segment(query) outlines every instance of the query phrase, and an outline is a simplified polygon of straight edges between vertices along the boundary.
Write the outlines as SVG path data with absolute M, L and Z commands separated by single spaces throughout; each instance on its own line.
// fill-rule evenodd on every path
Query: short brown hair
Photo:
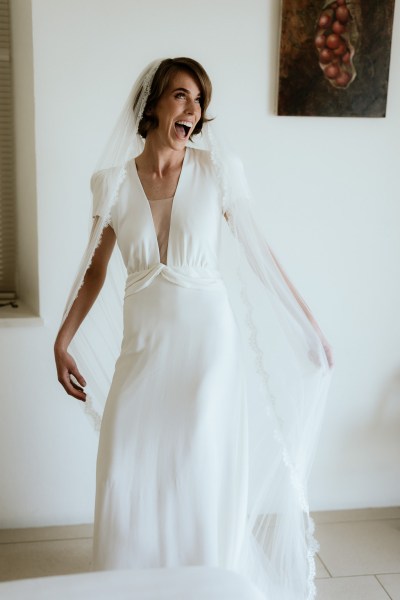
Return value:
M 157 128 L 158 124 L 158 119 L 152 112 L 156 106 L 160 98 L 168 86 L 171 79 L 178 71 L 185 71 L 191 75 L 198 83 L 200 90 L 200 94 L 201 116 L 192 133 L 193 136 L 201 132 L 203 124 L 210 120 L 206 115 L 206 111 L 211 101 L 212 85 L 209 77 L 202 65 L 193 59 L 184 57 L 171 59 L 166 59 L 161 62 L 154 76 L 148 98 L 144 109 L 142 118 L 138 126 L 138 132 L 144 140 L 150 130 Z M 140 89 L 135 99 L 133 108 L 135 108 L 142 90 Z

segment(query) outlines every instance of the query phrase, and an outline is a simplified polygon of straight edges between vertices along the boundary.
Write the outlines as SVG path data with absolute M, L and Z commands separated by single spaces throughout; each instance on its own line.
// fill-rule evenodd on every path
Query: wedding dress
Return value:
M 155 61 L 140 74 L 125 104 L 99 168 L 92 177 L 93 223 L 88 244 L 66 305 L 62 324 L 68 316 L 105 227 L 110 224 L 115 230 L 118 247 L 111 257 L 106 281 L 97 300 L 70 344 L 70 349 L 89 382 L 85 407 L 97 427 L 101 429 L 98 455 L 94 547 L 94 565 L 97 569 L 198 565 L 225 567 L 246 575 L 261 589 L 266 600 L 313 600 L 316 545 L 307 497 L 307 484 L 332 373 L 320 337 L 304 311 L 305 302 L 294 293 L 257 224 L 241 162 L 221 148 L 213 123 L 204 123 L 200 141 L 187 146 L 178 185 L 172 205 L 166 255 L 159 246 L 151 207 L 141 185 L 134 159 L 144 148 L 137 130 L 159 61 Z M 229 261 L 239 271 L 232 273 L 220 259 L 220 244 L 225 247 L 226 220 L 231 234 Z
M 247 506 L 247 443 L 246 400 L 239 334 L 218 266 L 219 245 L 223 218 L 217 183 L 212 175 L 208 152 L 187 148 L 172 208 L 166 264 L 160 262 L 159 248 L 150 206 L 139 180 L 134 160 L 129 161 L 125 180 L 121 187 L 118 201 L 111 210 L 111 223 L 128 272 L 124 302 L 124 335 L 102 421 L 98 458 L 94 550 L 94 568 L 101 569 L 190 565 L 225 566 L 237 570 L 244 541 Z

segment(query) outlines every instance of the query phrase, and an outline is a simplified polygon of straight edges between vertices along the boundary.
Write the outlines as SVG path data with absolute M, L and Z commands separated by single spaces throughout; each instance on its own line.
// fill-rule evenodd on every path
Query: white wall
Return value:
M 396 309 L 400 306 L 399 259 L 400 250 L 398 190 L 400 62 L 399 15 L 397 11 L 394 33 L 387 119 L 278 118 L 274 114 L 278 58 L 279 0 L 216 1 L 160 0 L 150 3 L 128 0 L 32 0 L 40 291 L 40 305 L 44 326 L 2 329 L 0 373 L 2 388 L 0 415 L 0 527 L 86 522 L 92 520 L 96 437 L 77 403 L 65 395 L 57 381 L 51 350 L 66 296 L 85 242 L 90 203 L 88 178 L 115 117 L 138 71 L 157 56 L 189 55 L 204 63 L 214 82 L 215 100 L 213 109 L 225 133 L 235 132 L 254 192 L 265 192 L 265 204 L 259 207 L 266 233 L 290 275 L 317 315 L 335 349 L 337 363 L 321 441 L 311 481 L 311 507 L 317 509 L 395 505 L 399 502 L 400 352 L 400 323 Z M 13 0 L 15 14 L 29 4 L 29 0 Z

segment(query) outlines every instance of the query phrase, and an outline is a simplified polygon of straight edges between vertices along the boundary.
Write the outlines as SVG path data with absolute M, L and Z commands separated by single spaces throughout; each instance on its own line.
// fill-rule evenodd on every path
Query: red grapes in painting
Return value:
M 355 50 L 353 43 L 356 33 L 355 23 L 351 11 L 349 0 L 333 0 L 326 2 L 317 20 L 316 34 L 314 42 L 318 56 L 319 64 L 322 70 L 324 76 L 331 85 L 338 89 L 346 89 L 356 77 L 356 73 L 353 62 L 353 58 Z

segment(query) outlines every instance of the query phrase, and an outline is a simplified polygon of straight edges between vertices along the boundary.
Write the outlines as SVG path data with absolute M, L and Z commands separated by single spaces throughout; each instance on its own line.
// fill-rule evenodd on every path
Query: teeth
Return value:
M 190 128 L 192 127 L 192 122 L 188 121 L 183 121 L 183 120 L 181 121 L 177 121 L 176 124 L 182 125 L 186 126 Z

